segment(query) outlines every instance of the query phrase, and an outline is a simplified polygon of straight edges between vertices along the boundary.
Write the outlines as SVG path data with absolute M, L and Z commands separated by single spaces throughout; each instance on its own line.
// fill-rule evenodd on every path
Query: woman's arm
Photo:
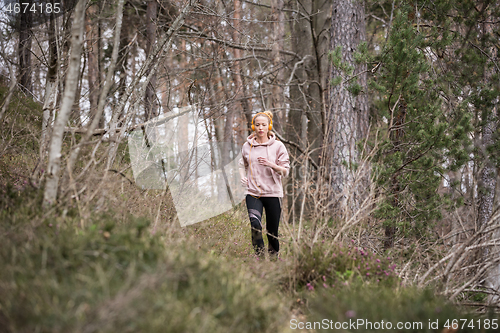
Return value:
M 247 166 L 244 159 L 243 154 L 239 162 L 239 172 L 241 185 L 244 187 L 246 187 L 248 183 L 248 180 L 246 176 L 246 170 Z
M 274 171 L 275 171 L 282 176 L 285 177 L 287 173 L 287 169 L 285 167 L 277 166 L 279 165 L 275 165 L 272 167 Z
M 245 187 L 246 187 L 248 183 L 248 178 L 247 180 L 245 169 L 243 168 L 239 168 L 240 180 L 242 186 Z
M 239 170 L 239 174 L 241 179 L 242 178 L 246 177 L 246 171 L 245 169 L 240 167 Z
M 264 157 L 258 157 L 258 162 L 262 165 L 270 167 L 276 172 L 282 176 L 286 176 L 287 170 L 285 167 L 279 166 L 276 164 L 270 161 L 269 161 Z
M 283 177 L 287 177 L 289 172 L 289 156 L 287 151 L 284 145 L 282 143 L 277 152 L 277 161 L 279 164 L 269 161 L 266 158 L 262 157 L 258 157 L 259 164 L 270 167 L 276 172 Z

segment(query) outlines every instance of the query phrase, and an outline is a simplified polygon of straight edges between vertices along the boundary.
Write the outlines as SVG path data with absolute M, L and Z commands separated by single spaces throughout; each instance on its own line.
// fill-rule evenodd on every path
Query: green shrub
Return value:
M 79 229 L 77 217 L 49 215 L 33 223 L 33 216 L 22 209 L 22 202 L 15 197 L 2 207 L 3 214 L 10 217 L 0 228 L 0 324 L 8 332 L 165 332 L 262 332 L 275 331 L 285 323 L 286 317 L 279 294 L 272 284 L 262 285 L 245 266 L 235 265 L 211 254 L 197 251 L 197 247 L 185 241 L 167 246 L 159 233 L 151 235 L 148 228 L 149 221 L 131 216 L 123 223 L 116 223 L 112 213 L 93 216 L 91 225 Z
M 430 289 L 422 290 L 411 288 L 404 288 L 396 289 L 373 285 L 369 286 L 365 285 L 341 290 L 334 293 L 326 290 L 321 290 L 309 301 L 311 313 L 309 322 L 322 322 L 324 326 L 317 325 L 318 331 L 326 330 L 327 326 L 340 325 L 345 322 L 356 326 L 349 326 L 349 331 L 360 333 L 367 332 L 413 332 L 417 333 L 430 332 L 445 332 L 444 328 L 459 328 L 458 332 L 479 332 L 498 331 L 498 319 L 493 321 L 494 315 L 479 317 L 468 314 L 441 298 L 436 296 L 434 291 Z M 449 332 L 457 332 L 455 329 Z
M 318 288 L 327 289 L 332 288 L 337 289 L 353 284 L 374 283 L 378 285 L 397 286 L 399 279 L 395 272 L 396 264 L 394 264 L 391 258 L 379 256 L 360 247 L 335 245 L 329 244 L 323 242 L 310 245 L 302 244 L 302 246 L 297 252 L 297 258 L 294 262 L 292 267 L 288 269 L 291 276 L 286 276 L 283 282 L 295 281 L 295 289 L 300 290 L 306 289 L 312 291 Z

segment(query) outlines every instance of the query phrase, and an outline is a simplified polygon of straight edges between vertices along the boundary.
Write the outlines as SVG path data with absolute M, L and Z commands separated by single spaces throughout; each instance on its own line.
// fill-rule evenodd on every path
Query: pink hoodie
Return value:
M 283 189 L 281 180 L 282 176 L 276 172 L 270 167 L 261 165 L 258 161 L 257 157 L 266 157 L 269 161 L 273 162 L 279 166 L 286 168 L 285 178 L 289 173 L 289 155 L 283 143 L 276 140 L 273 133 L 267 142 L 261 144 L 256 142 L 254 134 L 251 134 L 247 139 L 242 148 L 242 157 L 239 162 L 240 168 L 245 168 L 246 176 L 249 180 L 245 194 L 250 194 L 259 197 L 283 197 Z

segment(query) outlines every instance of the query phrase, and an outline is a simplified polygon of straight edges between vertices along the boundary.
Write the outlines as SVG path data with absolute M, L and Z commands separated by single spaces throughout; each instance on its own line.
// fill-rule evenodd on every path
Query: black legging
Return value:
M 281 212 L 281 205 L 278 197 L 263 197 L 257 198 L 251 195 L 247 194 L 246 199 L 246 203 L 252 230 L 252 244 L 257 254 L 261 255 L 264 251 L 264 243 L 262 235 L 262 218 L 263 208 L 265 208 L 266 216 L 266 225 L 268 241 L 269 245 L 268 250 L 270 254 L 277 254 L 279 251 L 278 230 Z

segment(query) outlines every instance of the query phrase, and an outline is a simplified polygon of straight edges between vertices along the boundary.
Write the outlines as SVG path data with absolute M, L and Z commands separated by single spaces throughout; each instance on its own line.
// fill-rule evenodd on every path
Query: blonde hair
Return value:
M 260 112 L 257 113 L 254 117 L 252 121 L 252 124 L 257 117 L 262 116 L 263 116 L 263 114 L 267 116 L 269 121 L 268 124 L 270 124 L 272 123 L 273 115 L 271 111 L 267 110 L 266 111 Z M 275 136 L 273 131 L 268 131 L 267 136 L 270 137 L 271 135 Z

